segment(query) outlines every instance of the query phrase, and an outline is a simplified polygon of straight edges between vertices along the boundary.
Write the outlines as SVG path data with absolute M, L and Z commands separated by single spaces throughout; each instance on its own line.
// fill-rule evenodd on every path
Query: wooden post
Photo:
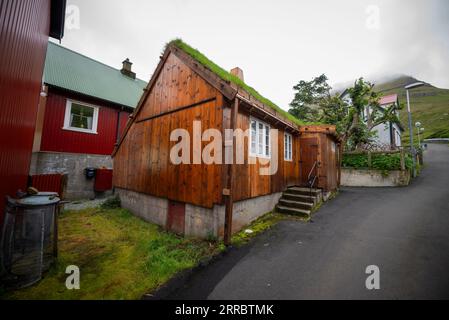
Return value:
M 372 156 L 371 151 L 368 151 L 367 155 L 368 159 L 368 167 L 371 168 L 372 166 Z
M 234 134 L 233 134 L 232 141 L 232 163 L 227 165 L 227 178 L 226 189 L 223 190 L 223 194 L 225 197 L 225 214 L 224 237 L 224 244 L 227 246 L 231 244 L 232 231 L 233 209 L 233 184 L 234 168 L 236 149 L 236 138 Z M 239 101 L 236 97 L 231 112 L 231 123 L 230 128 L 234 132 L 237 122 L 238 111 L 239 105 Z M 229 149 L 228 142 L 225 142 L 225 147 Z M 229 137 L 225 137 L 226 140 Z
M 337 163 L 338 167 L 337 178 L 337 187 L 339 188 L 341 185 L 341 168 L 342 164 L 343 150 L 343 145 L 340 141 L 340 143 L 338 146 L 338 159 Z
M 401 148 L 400 155 L 400 166 L 402 171 L 405 171 L 406 170 L 405 161 L 405 152 L 404 148 Z

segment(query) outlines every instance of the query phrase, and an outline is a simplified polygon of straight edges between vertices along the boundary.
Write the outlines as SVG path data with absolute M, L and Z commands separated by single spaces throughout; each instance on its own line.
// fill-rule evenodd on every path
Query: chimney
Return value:
M 230 72 L 233 75 L 237 77 L 241 80 L 244 81 L 244 79 L 243 70 L 238 67 L 233 68 Z
M 122 66 L 121 72 L 122 74 L 133 79 L 136 79 L 136 72 L 135 74 L 132 70 L 132 61 L 131 63 L 128 57 L 127 59 L 122 62 L 123 64 L 123 68 Z

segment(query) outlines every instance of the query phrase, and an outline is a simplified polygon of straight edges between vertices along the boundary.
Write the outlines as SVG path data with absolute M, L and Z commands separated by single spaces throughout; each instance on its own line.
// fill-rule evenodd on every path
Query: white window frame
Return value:
M 249 149 L 248 147 L 250 157 L 256 157 L 260 158 L 271 159 L 271 126 L 264 122 L 256 118 L 252 117 L 250 117 L 249 128 L 250 132 L 249 133 Z M 256 145 L 255 143 L 256 149 L 255 154 L 252 150 L 252 125 L 253 121 L 256 122 Z M 259 126 L 262 125 L 263 127 L 263 134 L 262 153 L 259 152 L 259 145 L 258 141 L 260 132 L 259 131 Z M 268 156 L 266 153 L 266 146 L 267 148 L 266 139 L 266 129 L 268 126 L 268 138 L 269 136 L 268 145 Z
M 292 162 L 293 160 L 293 137 L 292 135 L 288 133 L 284 133 L 284 160 Z M 287 146 L 287 150 L 286 148 Z M 286 156 L 287 154 L 287 158 Z
M 65 113 L 63 130 L 66 130 L 79 132 L 91 134 L 98 134 L 97 130 L 98 126 L 99 108 L 98 106 L 93 105 L 86 103 L 78 101 L 67 99 Z M 92 124 L 92 129 L 84 129 L 70 126 L 71 111 L 72 105 L 73 103 L 80 105 L 92 108 L 94 109 Z

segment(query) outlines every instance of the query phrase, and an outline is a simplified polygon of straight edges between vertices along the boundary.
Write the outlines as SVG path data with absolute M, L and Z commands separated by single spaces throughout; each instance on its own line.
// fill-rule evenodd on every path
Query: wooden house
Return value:
M 216 65 L 198 51 L 180 40 L 175 40 L 168 44 L 152 77 L 113 154 L 114 164 L 114 186 L 122 201 L 122 205 L 144 219 L 154 222 L 181 234 L 204 237 L 213 236 L 229 238 L 230 234 L 240 229 L 261 215 L 273 210 L 287 187 L 300 186 L 303 182 L 300 145 L 301 122 L 245 84 L 242 70 L 236 68 L 228 72 Z M 172 157 L 173 148 L 182 140 L 170 138 L 175 129 L 182 129 L 190 138 L 187 159 L 189 163 L 174 164 Z M 222 160 L 207 164 L 198 159 L 210 143 L 220 138 L 215 135 L 203 135 L 208 130 L 222 134 L 218 150 L 214 149 L 211 155 Z M 195 121 L 199 121 L 201 129 L 199 135 L 195 130 Z M 236 132 L 247 132 L 241 141 Z

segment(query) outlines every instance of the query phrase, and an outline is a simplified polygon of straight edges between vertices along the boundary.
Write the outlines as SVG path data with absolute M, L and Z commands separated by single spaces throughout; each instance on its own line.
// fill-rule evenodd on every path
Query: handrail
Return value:
M 312 168 L 309 173 L 308 178 L 308 182 L 310 181 L 313 171 L 314 171 L 318 164 L 318 160 L 317 162 L 316 160 Z
M 310 190 L 309 193 L 310 197 L 312 197 L 312 190 L 315 183 L 317 179 L 317 175 L 313 176 L 313 180 L 312 181 L 312 176 L 313 172 L 317 169 L 319 163 L 317 159 L 309 173 L 308 178 L 308 182 Z

